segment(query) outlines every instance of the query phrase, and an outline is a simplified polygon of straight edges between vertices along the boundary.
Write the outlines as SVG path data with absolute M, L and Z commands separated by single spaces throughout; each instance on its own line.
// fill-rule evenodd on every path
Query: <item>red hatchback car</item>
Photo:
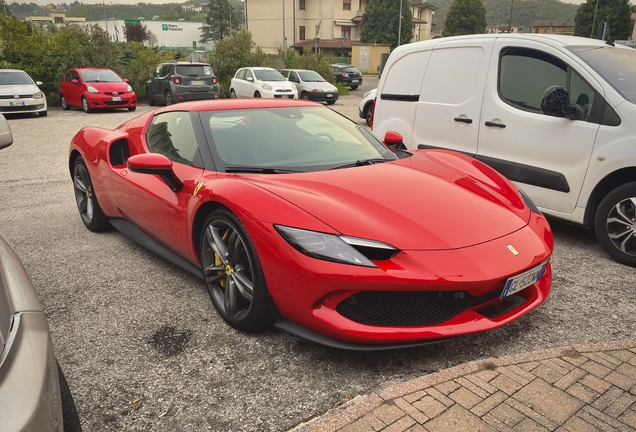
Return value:
M 69 167 L 80 217 L 89 230 L 100 231 L 113 227 L 203 279 L 217 312 L 234 328 L 251 332 L 274 326 L 322 344 L 348 349 L 380 349 L 421 344 L 454 336 L 496 328 L 518 318 L 540 305 L 550 291 L 553 238 L 547 221 L 527 197 L 510 182 L 484 163 L 455 152 L 436 150 L 392 151 L 362 127 L 321 105 L 307 101 L 264 99 L 230 99 L 184 103 L 149 112 L 112 130 L 85 127 L 71 140 Z M 385 143 L 399 139 L 395 132 L 386 134 Z
M 88 113 L 96 109 L 113 108 L 126 108 L 130 111 L 135 111 L 137 106 L 137 97 L 127 80 L 122 78 L 112 70 L 104 68 L 77 68 L 68 70 L 61 83 L 60 97 L 63 109 L 68 110 L 73 106 L 79 106 Z

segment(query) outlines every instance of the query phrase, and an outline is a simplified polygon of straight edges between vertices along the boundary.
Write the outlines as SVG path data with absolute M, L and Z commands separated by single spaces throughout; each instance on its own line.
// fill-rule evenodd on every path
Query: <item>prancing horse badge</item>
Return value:
M 519 252 L 510 244 L 508 244 L 507 247 L 511 252 L 514 256 L 520 255 L 519 254 Z

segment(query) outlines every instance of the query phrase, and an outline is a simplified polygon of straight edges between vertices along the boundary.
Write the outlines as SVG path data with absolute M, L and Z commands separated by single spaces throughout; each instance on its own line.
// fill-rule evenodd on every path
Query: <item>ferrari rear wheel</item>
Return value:
M 99 232 L 107 230 L 111 227 L 98 202 L 94 192 L 92 183 L 85 163 L 81 157 L 76 157 L 73 168 L 73 179 L 76 202 L 82 221 L 89 230 L 95 232 Z
M 278 317 L 276 308 L 269 294 L 263 272 L 252 241 L 238 218 L 228 210 L 217 210 L 210 214 L 205 222 L 200 241 L 201 247 L 201 259 L 206 286 L 214 306 L 225 321 L 238 330 L 255 332 L 265 330 L 272 326 Z

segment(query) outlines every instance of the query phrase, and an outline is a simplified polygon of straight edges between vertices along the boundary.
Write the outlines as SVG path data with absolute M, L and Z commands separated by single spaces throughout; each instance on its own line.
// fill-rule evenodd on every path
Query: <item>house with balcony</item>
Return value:
M 252 34 L 254 42 L 267 53 L 273 54 L 286 47 L 293 47 L 300 52 L 307 46 L 322 52 L 328 56 L 351 56 L 352 42 L 360 42 L 359 25 L 366 8 L 372 0 L 244 0 L 246 27 Z M 431 38 L 430 33 L 432 17 L 436 8 L 422 0 L 403 0 L 408 3 L 413 15 L 413 41 L 427 40 Z

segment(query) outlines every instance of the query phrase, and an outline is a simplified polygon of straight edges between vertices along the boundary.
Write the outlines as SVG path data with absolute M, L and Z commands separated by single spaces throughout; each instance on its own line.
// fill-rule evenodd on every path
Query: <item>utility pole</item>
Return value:
M 511 0 L 511 6 L 509 19 L 508 32 L 509 33 L 511 33 L 511 23 L 513 12 L 513 8 L 514 0 Z
M 108 24 L 106 11 L 105 6 L 105 1 L 103 0 L 104 17 L 106 32 L 109 36 L 109 41 L 110 39 L 110 35 L 108 29 Z
M 282 0 L 282 9 L 283 33 L 283 52 L 286 52 L 287 46 L 286 36 L 285 29 L 285 0 Z
M 396 45 L 400 46 L 401 42 L 401 32 L 402 18 L 402 14 L 403 0 L 400 0 L 399 22 L 398 40 L 398 44 Z
M 590 38 L 594 37 L 594 32 L 596 19 L 597 15 L 598 7 L 599 0 L 597 0 L 594 14 L 592 26 L 591 31 Z

